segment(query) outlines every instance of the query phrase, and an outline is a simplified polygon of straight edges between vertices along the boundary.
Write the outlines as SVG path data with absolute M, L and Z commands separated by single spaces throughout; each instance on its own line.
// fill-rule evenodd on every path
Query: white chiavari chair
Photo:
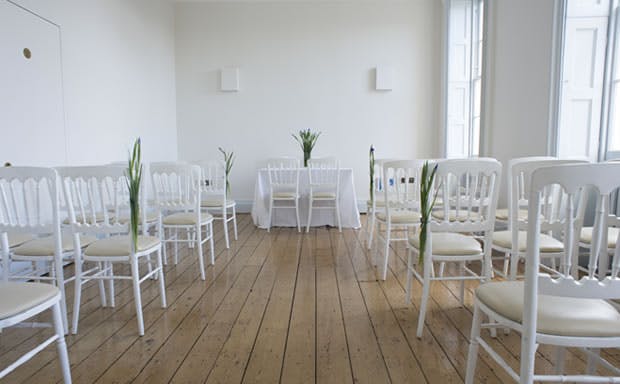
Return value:
M 422 336 L 431 282 L 442 280 L 454 280 L 461 281 L 460 301 L 463 305 L 465 280 L 478 280 L 484 282 L 491 278 L 491 241 L 494 228 L 495 210 L 499 193 L 499 184 L 502 170 L 501 163 L 493 159 L 439 160 L 436 176 L 434 190 L 440 190 L 443 198 L 443 205 L 437 211 L 444 211 L 440 218 L 436 217 L 431 220 L 426 228 L 427 238 L 420 273 L 416 268 L 419 256 L 420 241 L 417 233 L 409 239 L 406 294 L 407 302 L 411 302 L 411 288 L 414 276 L 422 285 L 422 293 L 417 330 L 418 339 Z M 456 276 L 446 276 L 442 273 L 434 274 L 434 263 L 457 263 L 459 270 Z M 466 264 L 480 261 L 480 273 L 473 271 Z M 428 197 L 433 198 L 435 191 Z
M 367 203 L 367 230 L 368 234 L 367 243 L 368 250 L 372 249 L 372 243 L 374 235 L 376 222 L 376 214 L 379 212 L 384 212 L 385 208 L 385 199 L 383 181 L 383 163 L 392 159 L 376 159 L 374 166 L 373 188 L 372 193 Z
M 517 216 L 510 214 L 510 222 L 507 230 L 497 231 L 493 234 L 493 249 L 505 255 L 503 271 L 495 271 L 499 274 L 513 280 L 517 278 L 519 260 L 526 258 L 527 232 L 527 208 L 531 176 L 536 169 L 547 166 L 577 163 L 587 163 L 587 160 L 571 159 L 537 158 L 516 158 L 509 163 L 510 173 L 509 186 L 510 190 L 509 201 L 511 212 L 518 212 Z M 563 223 L 560 207 L 563 201 L 563 194 L 559 186 L 548 186 L 544 192 L 544 197 L 541 201 L 541 227 L 544 233 L 540 236 L 541 258 L 549 261 L 550 266 L 541 263 L 541 268 L 546 268 L 550 271 L 556 270 L 556 263 L 564 251 L 563 243 L 552 235 L 559 233 Z M 508 264 L 510 268 L 508 274 L 504 273 L 508 271 Z
M 300 163 L 298 159 L 294 158 L 283 157 L 281 158 L 269 158 L 267 163 L 270 187 L 270 200 L 269 207 L 268 230 L 270 230 L 275 209 L 295 209 L 297 227 L 299 232 L 301 231 L 301 225 L 299 217 L 299 185 Z
M 420 160 L 395 160 L 383 162 L 382 173 L 383 192 L 385 204 L 383 212 L 376 212 L 376 230 L 378 238 L 382 240 L 384 245 L 384 256 L 381 276 L 384 281 L 387 276 L 390 242 L 399 241 L 408 241 L 409 231 L 414 231 L 420 225 L 419 202 L 419 177 L 424 161 Z M 403 237 L 393 237 L 392 231 L 404 232 Z M 381 225 L 385 228 L 384 232 L 381 231 Z
M 109 281 L 109 304 L 114 307 L 114 280 L 131 280 L 133 289 L 139 335 L 144 335 L 144 326 L 140 285 L 147 279 L 156 277 L 159 281 L 160 298 L 162 308 L 166 308 L 166 300 L 160 240 L 156 237 L 144 235 L 137 236 L 137 244 L 133 242 L 127 222 L 122 222 L 118 219 L 129 214 L 123 191 L 127 184 L 125 169 L 117 166 L 95 166 L 91 167 L 66 167 L 58 168 L 69 213 L 70 225 L 76 250 L 75 263 L 76 276 L 72 332 L 77 333 L 78 327 L 82 286 L 90 280 Z M 121 275 L 114 273 L 114 264 L 130 265 L 130 275 Z M 82 250 L 81 242 L 83 234 L 97 236 L 98 239 Z M 140 262 L 148 264 L 148 272 L 141 277 L 140 270 Z M 156 268 L 151 268 L 149 255 L 156 254 Z M 111 200 L 106 200 L 106 193 L 112 192 Z M 95 265 L 89 269 L 84 269 L 87 264 Z M 142 195 L 140 203 L 145 203 Z
M 151 163 L 150 168 L 156 204 L 161 215 L 159 231 L 164 250 L 164 259 L 166 259 L 166 244 L 171 242 L 174 246 L 174 263 L 178 264 L 178 244 L 186 243 L 191 247 L 198 247 L 198 256 L 201 280 L 206 280 L 203 250 L 203 244 L 209 241 L 210 251 L 210 265 L 214 264 L 215 260 L 213 236 L 213 215 L 201 211 L 201 188 L 200 183 L 201 171 L 199 166 L 185 163 Z M 188 235 L 186 239 L 181 238 L 180 232 L 184 232 Z
M 212 214 L 215 220 L 222 220 L 225 238 L 226 248 L 230 248 L 228 223 L 232 221 L 235 241 L 238 237 L 236 215 L 236 201 L 227 195 L 226 184 L 226 178 L 224 165 L 218 161 L 198 161 L 194 163 L 201 167 L 201 185 L 202 189 L 201 200 L 201 205 L 202 209 Z
M 620 370 L 598 354 L 601 348 L 620 348 L 620 313 L 607 300 L 620 298 L 620 249 L 616 249 L 610 264 L 605 235 L 607 231 L 610 194 L 620 186 L 620 164 L 566 164 L 536 169 L 532 174 L 528 200 L 528 238 L 527 249 L 528 257 L 525 262 L 525 281 L 492 282 L 480 286 L 475 290 L 474 310 L 466 377 L 466 384 L 473 384 L 479 345 L 518 383 L 547 382 L 569 382 L 602 383 L 620 382 Z M 566 197 L 563 231 L 564 250 L 557 273 L 553 275 L 541 272 L 541 226 L 546 190 L 551 185 L 561 185 Z M 584 187 L 593 187 L 596 195 L 596 203 L 593 242 L 587 256 L 588 272 L 579 279 L 574 278 L 575 254 L 579 252 L 575 238 L 578 237 L 576 206 L 579 195 Z M 499 327 L 513 329 L 521 334 L 520 368 L 516 371 L 480 336 L 480 330 L 487 327 Z M 535 372 L 536 351 L 541 343 L 557 347 L 556 373 L 552 374 L 539 374 Z M 569 347 L 579 349 L 587 355 L 588 365 L 584 374 L 568 375 L 564 373 L 564 350 Z M 595 364 L 611 372 L 613 376 L 596 376 Z M 482 324 L 482 315 L 488 315 L 498 323 Z M 611 265 L 608 273 L 600 273 L 601 269 L 606 269 Z
M 306 232 L 309 232 L 312 218 L 313 209 L 325 209 L 334 210 L 335 216 L 339 231 L 342 231 L 340 211 L 339 207 L 340 193 L 340 170 L 338 161 L 335 157 L 314 158 L 308 161 L 309 191 L 309 202 L 308 219 L 306 228 Z
M 22 326 L 26 327 L 33 326 L 23 321 L 51 308 L 53 317 L 54 334 L 23 355 L 18 359 L 0 372 L 0 380 L 16 369 L 56 340 L 58 354 L 64 383 L 68 384 L 72 383 L 68 354 L 64 334 L 61 305 L 62 295 L 58 288 L 49 284 L 8 282 L 1 282 L 0 287 L 0 296 L 2 300 L 0 304 L 0 329 Z

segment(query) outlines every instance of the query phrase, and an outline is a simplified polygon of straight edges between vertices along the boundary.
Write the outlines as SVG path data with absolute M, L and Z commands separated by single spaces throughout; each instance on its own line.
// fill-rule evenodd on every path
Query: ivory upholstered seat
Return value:
M 224 200 L 220 199 L 206 199 L 201 201 L 201 207 L 220 207 L 224 204 Z M 229 206 L 235 205 L 235 201 L 233 200 L 226 200 L 226 205 Z
M 159 213 L 154 211 L 151 211 L 146 213 L 146 221 L 147 223 L 151 223 L 156 222 L 159 218 Z M 129 214 L 123 214 L 125 215 L 121 215 L 118 219 L 118 222 L 122 224 L 127 224 L 130 222 L 130 218 Z M 144 216 L 140 213 L 138 216 L 138 221 L 141 226 L 142 222 Z
M 375 203 L 374 201 L 375 207 L 385 207 L 385 200 L 377 198 L 375 198 Z M 368 206 L 372 205 L 372 201 L 371 200 L 367 200 L 367 204 Z
M 432 254 L 437 256 L 448 255 L 452 256 L 465 255 L 480 255 L 483 251 L 481 244 L 473 237 L 457 233 L 438 232 L 432 234 Z M 419 237 L 417 234 L 409 238 L 409 244 L 417 250 L 419 249 Z
M 298 196 L 298 194 L 294 192 L 277 192 L 273 193 L 273 198 L 276 199 L 296 199 Z
M 335 193 L 325 192 L 317 192 L 312 194 L 313 199 L 328 199 L 332 200 L 336 198 L 336 194 Z
M 34 239 L 34 237 L 29 234 L 16 233 L 12 234 L 8 234 L 8 240 L 9 248 L 13 248 L 22 244 L 30 240 Z
M 108 238 L 98 240 L 90 244 L 84 251 L 84 256 L 130 256 L 130 244 L 131 240 L 129 235 L 124 235 L 122 236 L 115 236 Z M 160 245 L 160 239 L 152 236 L 138 236 L 137 248 L 136 252 L 143 252 Z
M 391 214 L 391 222 L 395 224 L 419 224 L 420 218 L 420 213 L 416 212 L 397 211 Z M 384 221 L 387 219 L 385 212 L 378 212 L 376 215 L 379 220 Z
M 192 212 L 187 213 L 183 212 L 179 212 L 165 216 L 162 221 L 164 225 L 196 225 L 197 214 Z M 200 217 L 201 223 L 206 223 L 213 219 L 212 214 L 201 212 Z
M 60 290 L 53 285 L 40 283 L 16 283 L 11 282 L 0 284 L 0 297 L 3 297 L 0 301 L 0 319 L 4 319 L 16 315 L 36 306 L 50 299 L 59 294 Z
M 564 249 L 564 244 L 558 240 L 549 235 L 541 234 L 539 240 L 540 251 L 544 253 L 551 253 L 562 252 Z M 512 231 L 497 231 L 493 233 L 493 245 L 508 249 L 512 248 Z M 518 243 L 518 248 L 519 252 L 525 252 L 527 248 L 527 231 L 519 231 Z
M 606 337 L 620 337 L 620 313 L 610 304 L 604 300 L 598 299 L 585 299 L 556 296 L 538 295 L 537 331 L 541 333 L 563 336 Z M 481 285 L 476 290 L 476 297 L 481 303 L 497 313 L 519 324 L 522 320 L 524 303 L 524 281 L 512 281 L 510 282 L 493 282 Z
M 618 235 L 620 232 L 620 228 L 613 227 L 609 227 L 608 230 L 608 239 L 607 237 L 608 248 L 615 248 L 617 240 Z M 587 244 L 591 244 L 592 240 L 593 228 L 591 227 L 585 227 L 581 229 L 580 242 Z
M 54 256 L 55 246 L 54 238 L 50 236 L 48 237 L 31 240 L 19 246 L 13 250 L 14 255 L 19 256 Z M 66 252 L 72 251 L 74 247 L 73 238 L 72 236 L 63 236 L 61 243 L 63 253 Z M 90 236 L 80 236 L 80 244 L 83 248 L 96 240 L 96 237 Z
M 456 210 L 448 210 L 448 220 L 451 221 L 462 221 L 460 222 L 471 220 L 480 220 L 480 214 L 476 212 L 459 211 L 457 216 Z M 432 216 L 437 219 L 442 220 L 444 219 L 445 213 L 442 209 L 432 211 Z
M 506 208 L 500 208 L 502 209 L 497 209 L 495 215 L 496 219 L 502 221 L 508 221 L 509 219 L 509 210 Z M 527 220 L 528 212 L 526 209 L 519 209 L 518 212 L 518 220 L 523 221 Z

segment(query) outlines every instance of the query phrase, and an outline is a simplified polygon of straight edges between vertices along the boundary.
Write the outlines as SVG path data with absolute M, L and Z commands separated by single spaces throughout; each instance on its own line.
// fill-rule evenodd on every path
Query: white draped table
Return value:
M 342 227 L 349 228 L 360 228 L 361 224 L 354 185 L 352 168 L 340 169 L 340 198 L 338 202 L 340 210 Z M 259 169 L 256 180 L 254 200 L 252 208 L 252 217 L 255 225 L 261 228 L 268 228 L 270 191 L 268 169 Z M 300 199 L 299 206 L 300 223 L 302 228 L 307 224 L 309 201 L 309 187 L 308 170 L 304 168 L 300 171 L 299 184 Z M 296 227 L 295 209 L 273 209 L 272 226 Z M 315 209 L 313 212 L 311 226 L 323 226 L 327 225 L 337 227 L 337 222 L 334 210 Z

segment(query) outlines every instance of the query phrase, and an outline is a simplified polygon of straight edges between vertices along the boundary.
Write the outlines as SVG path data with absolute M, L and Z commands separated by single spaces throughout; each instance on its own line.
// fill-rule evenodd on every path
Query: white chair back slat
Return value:
M 121 217 L 129 217 L 129 201 L 120 204 L 121 199 L 128 199 L 128 195 L 120 194 L 123 190 L 123 185 L 127 185 L 127 179 L 125 169 L 121 167 L 108 165 L 106 166 L 93 166 L 61 167 L 57 168 L 63 188 L 68 211 L 70 226 L 74 234 L 122 234 L 128 232 L 128 224 L 122 222 Z M 111 208 L 110 201 L 117 201 Z
M 620 298 L 620 280 L 617 256 L 619 252 L 617 247 L 611 263 L 611 274 L 607 273 L 609 262 L 607 255 L 607 232 L 609 223 L 610 196 L 620 185 L 620 164 L 606 163 L 601 164 L 569 164 L 541 168 L 533 172 L 529 208 L 529 218 L 528 233 L 533 233 L 533 236 L 528 236 L 528 254 L 533 256 L 526 262 L 526 295 L 532 295 L 531 300 L 535 300 L 535 293 L 557 296 L 584 298 L 615 299 Z M 539 273 L 538 266 L 540 254 L 538 245 L 541 219 L 541 202 L 545 188 L 550 185 L 560 185 L 567 197 L 563 229 L 565 246 L 568 250 L 563 256 L 561 273 L 557 276 Z M 575 208 L 575 202 L 579 200 L 579 196 L 586 187 L 596 196 L 596 204 L 592 240 L 592 245 L 587 253 L 588 261 L 588 273 L 580 279 L 574 278 L 574 269 L 578 268 L 575 256 L 579 250 L 576 246 L 575 237 L 579 236 L 579 210 Z
M 198 165 L 201 171 L 200 182 L 203 194 L 203 199 L 207 198 L 212 199 L 219 199 L 224 200 L 226 197 L 226 176 L 224 163 L 220 161 L 197 161 L 193 163 Z
M 340 169 L 338 160 L 334 157 L 327 157 L 321 158 L 310 159 L 308 162 L 308 174 L 310 187 L 315 191 L 320 191 L 323 189 L 338 190 L 340 178 Z
M 499 192 L 498 184 L 501 177 L 501 163 L 494 159 L 484 158 L 477 159 L 458 159 L 439 161 L 436 175 L 435 184 L 432 194 L 429 198 L 433 198 L 437 190 L 442 191 L 438 195 L 442 197 L 443 202 L 439 211 L 443 213 L 440 217 L 434 217 L 430 226 L 431 231 L 462 232 L 475 232 L 490 231 L 494 225 L 495 210 Z
M 186 163 L 151 163 L 150 169 L 155 200 L 160 209 L 167 211 L 191 211 L 200 210 L 201 188 L 201 169 L 199 166 Z
M 57 173 L 52 168 L 26 167 L 7 167 L 0 169 L 0 194 L 1 198 L 0 211 L 0 232 L 17 232 L 39 234 L 52 234 L 59 230 L 58 213 L 58 201 Z
M 385 211 L 388 222 L 391 217 L 399 212 L 411 211 L 412 212 L 419 212 L 420 204 L 420 194 L 419 181 L 422 167 L 424 164 L 424 160 L 389 160 L 382 163 L 383 191 L 383 195 L 386 202 L 385 207 Z
M 298 193 L 300 168 L 300 163 L 298 159 L 294 158 L 283 157 L 281 158 L 274 158 L 268 159 L 267 165 L 270 185 L 272 193 L 275 192 L 293 192 Z

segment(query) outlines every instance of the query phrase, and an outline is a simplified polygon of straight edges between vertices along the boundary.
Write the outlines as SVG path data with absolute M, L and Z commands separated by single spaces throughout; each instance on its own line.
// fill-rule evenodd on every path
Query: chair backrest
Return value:
M 299 186 L 300 163 L 299 159 L 287 157 L 282 157 L 280 158 L 272 158 L 268 159 L 267 164 L 270 186 L 272 192 L 277 191 L 293 191 L 298 194 Z
M 419 181 L 422 167 L 425 161 L 419 160 L 392 160 L 383 162 L 382 167 L 382 175 L 383 193 L 386 204 L 386 215 L 389 219 L 391 215 L 398 211 L 418 211 L 420 195 Z
M 201 169 L 199 166 L 186 163 L 174 162 L 162 162 L 160 163 L 150 163 L 150 169 L 154 195 L 156 203 L 161 210 L 168 211 L 200 211 L 201 193 Z
M 509 187 L 510 191 L 509 196 L 509 228 L 514 228 L 520 230 L 527 230 L 527 220 L 519 220 L 519 214 L 514 215 L 511 213 L 527 207 L 532 175 L 534 171 L 542 167 L 565 164 L 588 163 L 588 160 L 578 159 L 561 159 L 545 157 L 515 158 L 509 164 L 510 173 L 509 182 Z M 541 202 L 541 213 L 542 217 L 541 228 L 544 231 L 556 230 L 561 227 L 562 219 L 561 211 L 560 207 L 564 198 L 562 190 L 559 185 L 550 185 L 545 188 Z
M 28 233 L 41 235 L 48 234 L 60 233 L 58 174 L 54 169 L 38 167 L 2 167 L 0 171 L 0 233 L 8 232 L 17 233 Z
M 199 166 L 201 171 L 200 176 L 200 183 L 202 191 L 202 200 L 206 199 L 224 201 L 226 198 L 226 176 L 224 163 L 221 161 L 210 160 L 212 161 L 197 161 L 192 163 Z
M 339 188 L 340 174 L 339 161 L 334 157 L 326 157 L 322 158 L 308 159 L 308 175 L 310 188 L 315 189 L 329 189 L 338 192 Z
M 129 217 L 129 198 L 125 168 L 115 165 L 107 166 L 90 166 L 60 167 L 56 168 L 60 178 L 64 193 L 64 199 L 69 217 L 69 224 L 74 234 L 84 233 L 99 234 L 114 234 L 127 233 L 129 229 L 127 223 L 120 223 L 122 217 Z
M 432 219 L 430 227 L 432 231 L 463 232 L 492 232 L 494 225 L 495 211 L 499 194 L 499 185 L 501 178 L 502 165 L 499 161 L 489 158 L 473 158 L 469 159 L 454 159 L 437 161 L 438 166 L 433 190 L 433 194 L 438 190 L 443 202 L 439 210 L 443 214 Z
M 607 233 L 610 196 L 620 185 L 620 163 L 600 163 L 598 164 L 571 164 L 546 167 L 535 170 L 531 179 L 531 189 L 529 197 L 528 250 L 526 265 L 525 285 L 526 313 L 528 308 L 536 313 L 537 294 L 583 298 L 620 299 L 620 247 L 617 247 L 611 263 L 611 273 L 607 273 L 609 262 L 607 248 Z M 545 189 L 550 185 L 561 185 L 566 196 L 565 221 L 563 226 L 565 251 L 561 259 L 560 273 L 556 276 L 540 273 L 539 268 L 540 257 L 539 248 L 541 204 Z M 587 254 L 588 260 L 588 273 L 579 280 L 573 279 L 572 270 L 579 267 L 574 263 L 574 256 L 579 250 L 574 239 L 578 234 L 575 229 L 578 218 L 575 207 L 581 191 L 586 187 L 590 188 L 596 198 L 596 206 L 592 241 L 592 245 Z
M 373 192 L 371 195 L 371 200 L 374 207 L 375 203 L 375 199 L 384 197 L 384 190 L 383 169 L 383 165 L 385 162 L 397 160 L 398 159 L 391 159 L 383 158 L 381 159 L 375 159 L 373 170 Z

